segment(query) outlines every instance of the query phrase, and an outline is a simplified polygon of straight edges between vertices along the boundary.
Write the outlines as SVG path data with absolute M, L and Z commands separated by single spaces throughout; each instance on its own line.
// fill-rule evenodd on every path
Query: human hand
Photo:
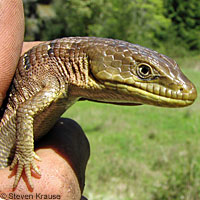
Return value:
M 34 185 L 34 189 L 32 192 L 30 189 L 25 175 L 22 176 L 16 190 L 12 191 L 12 185 L 14 181 L 14 173 L 10 172 L 8 167 L 4 169 L 0 170 L 0 199 L 2 194 L 6 195 L 6 199 L 13 199 L 13 195 L 20 195 L 21 199 L 25 198 L 25 195 L 34 195 L 29 198 L 32 199 L 45 199 L 45 194 L 51 199 L 54 194 L 54 199 L 71 200 L 80 200 L 82 192 L 84 188 L 85 178 L 85 170 L 86 166 L 89 156 L 89 144 L 87 139 L 84 133 L 79 125 L 74 121 L 70 119 L 63 119 L 65 118 L 59 120 L 52 130 L 45 136 L 42 139 L 36 146 L 36 154 L 42 158 L 42 162 L 36 161 L 36 164 L 39 165 L 42 176 L 41 177 L 33 176 L 32 179 Z
M 89 156 L 89 148 L 87 140 L 79 126 L 74 121 L 66 121 L 67 126 L 64 134 L 57 124 L 56 126 L 58 129 L 53 129 L 53 136 L 47 135 L 45 143 L 45 149 L 43 145 L 35 152 L 42 158 L 42 162 L 38 162 L 42 176 L 37 178 L 33 177 L 32 180 L 34 184 L 34 193 L 41 194 L 55 194 L 60 195 L 61 199 L 75 199 L 79 200 L 84 184 L 84 177 L 86 164 Z M 0 3 L 1 10 L 0 19 L 0 30 L 4 30 L 0 32 L 0 105 L 1 105 L 11 81 L 22 49 L 22 53 L 26 51 L 40 42 L 23 43 L 24 27 L 23 5 L 21 0 L 14 1 L 12 0 L 1 0 Z M 3 192 L 7 194 L 12 192 L 16 194 L 26 195 L 31 194 L 25 176 L 23 175 L 15 191 L 12 190 L 12 185 L 14 181 L 14 174 L 9 171 L 9 167 L 4 169 L 0 170 L 0 194 Z M 66 140 L 66 138 L 71 137 L 70 144 Z M 83 141 L 79 141 L 81 136 Z M 47 149 L 47 140 L 49 144 Z M 70 150 L 71 154 L 66 150 Z
M 17 1 L 9 0 L 1 0 L 0 3 L 1 12 L 0 13 L 0 68 L 0 105 L 2 104 L 4 97 L 5 99 L 6 92 L 9 86 L 13 76 L 20 54 L 23 41 L 24 33 L 24 21 L 23 6 L 22 1 L 18 0 Z

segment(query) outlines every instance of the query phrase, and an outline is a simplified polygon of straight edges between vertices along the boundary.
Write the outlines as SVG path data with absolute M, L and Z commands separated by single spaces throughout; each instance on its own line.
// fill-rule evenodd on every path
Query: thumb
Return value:
M 0 105 L 1 105 L 6 94 L 6 92 L 9 86 L 13 76 L 20 54 L 22 46 L 23 39 L 24 33 L 24 14 L 22 1 L 20 0 L 15 1 L 11 0 L 1 0 L 0 3 L 1 12 L 0 13 L 0 68 Z

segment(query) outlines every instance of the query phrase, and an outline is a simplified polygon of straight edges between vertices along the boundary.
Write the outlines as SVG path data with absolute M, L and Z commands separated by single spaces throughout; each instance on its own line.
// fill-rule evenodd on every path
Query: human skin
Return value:
M 85 170 L 86 166 L 89 156 L 89 144 L 87 139 L 84 133 L 79 125 L 74 121 L 70 119 L 60 119 L 53 129 L 36 144 L 36 152 L 38 156 L 42 159 L 42 162 L 36 161 L 37 166 L 38 165 L 41 172 L 42 176 L 40 177 L 33 173 L 32 181 L 33 181 L 34 187 L 33 191 L 28 184 L 27 180 L 24 173 L 16 189 L 14 191 L 12 187 L 14 180 L 14 175 L 16 171 L 13 172 L 9 171 L 9 167 L 4 169 L 0 170 L 0 199 L 2 194 L 8 199 L 13 199 L 11 195 L 34 195 L 30 198 L 35 200 L 38 199 L 37 194 L 46 195 L 56 195 L 55 199 L 70 200 L 80 200 L 84 188 L 85 176 Z
M 11 81 L 20 55 L 23 42 L 24 32 L 24 22 L 23 5 L 21 1 L 22 0 L 0 0 L 0 11 L 1 9 L 0 16 L 0 61 L 0 105 L 1 105 Z
M 42 160 L 42 162 L 35 161 L 41 172 L 42 176 L 40 177 L 33 174 L 32 180 L 34 185 L 34 191 L 29 186 L 24 173 L 16 189 L 14 191 L 12 188 L 15 176 L 15 169 L 13 172 L 9 171 L 9 167 L 0 170 L 0 199 L 1 197 L 1 193 L 5 193 L 7 195 L 12 192 L 12 193 L 24 195 L 25 194 L 35 194 L 52 195 L 50 194 L 60 195 L 61 199 L 68 200 L 75 199 L 79 200 L 84 187 L 84 179 L 86 163 L 89 157 L 89 144 L 82 130 L 76 122 L 68 119 L 57 123 L 55 127 L 48 136 L 45 141 L 39 143 L 36 152 Z M 0 0 L 0 58 L 0 105 L 1 105 L 8 89 L 15 71 L 19 57 L 22 53 L 41 42 L 27 42 L 23 43 L 24 29 L 24 17 L 23 4 L 21 0 Z M 83 156 L 81 153 L 85 152 Z

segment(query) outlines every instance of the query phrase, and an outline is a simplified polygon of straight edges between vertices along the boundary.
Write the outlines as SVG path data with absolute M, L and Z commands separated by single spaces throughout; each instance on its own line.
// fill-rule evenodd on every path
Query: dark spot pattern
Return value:
M 24 66 L 25 70 L 27 70 L 31 67 L 29 55 L 31 53 L 27 53 L 26 55 L 25 53 L 24 60 Z

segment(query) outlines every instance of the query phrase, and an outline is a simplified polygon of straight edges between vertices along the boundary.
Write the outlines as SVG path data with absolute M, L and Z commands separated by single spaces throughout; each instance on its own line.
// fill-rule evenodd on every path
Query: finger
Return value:
M 18 61 L 21 50 L 23 40 L 24 30 L 24 22 L 23 5 L 21 0 L 14 1 L 12 0 L 1 0 L 0 3 L 1 12 L 0 13 L 0 68 L 0 106 L 2 103 L 2 101 L 10 84 L 12 78 Z
M 21 55 L 22 55 L 27 51 L 33 47 L 43 42 L 41 41 L 36 41 L 32 42 L 24 42 L 23 45 Z

